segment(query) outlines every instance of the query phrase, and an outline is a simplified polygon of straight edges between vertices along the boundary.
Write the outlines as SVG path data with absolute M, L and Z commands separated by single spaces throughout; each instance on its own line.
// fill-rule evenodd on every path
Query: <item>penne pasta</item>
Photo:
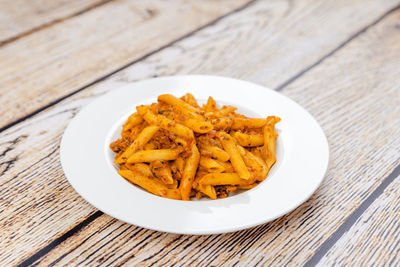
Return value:
M 275 146 L 276 142 L 277 134 L 274 129 L 274 125 L 281 120 L 277 117 L 271 116 L 267 118 L 267 120 L 266 124 L 263 129 L 264 137 L 264 139 L 263 156 L 269 168 L 273 167 L 272 166 L 276 161 L 276 155 Z
M 183 171 L 183 175 L 181 181 L 179 189 L 180 189 L 182 200 L 189 200 L 190 198 L 190 193 L 192 188 L 192 184 L 197 170 L 200 158 L 200 155 L 197 148 L 196 144 L 193 144 L 191 148 L 191 154 L 187 160 Z
M 188 143 L 185 139 L 178 137 L 174 139 L 174 142 L 178 145 L 183 146 L 181 147 L 185 147 L 189 144 Z
M 185 162 L 183 158 L 182 157 L 178 157 L 174 162 L 174 163 L 177 167 L 178 171 L 181 173 L 183 173 Z
M 199 114 L 200 110 L 180 99 L 173 96 L 169 94 L 163 94 L 165 95 L 161 95 L 158 97 L 158 101 L 161 101 L 166 103 L 172 106 L 186 116 L 198 119 L 198 120 L 202 120 L 204 118 Z
M 254 135 L 246 134 L 238 132 L 234 132 L 232 135 L 241 146 L 248 147 L 255 147 L 262 146 L 264 143 L 264 136 L 262 135 Z
M 171 120 L 164 116 L 160 115 L 156 115 L 149 110 L 148 108 L 141 106 L 140 106 L 136 108 L 138 111 L 149 124 L 153 125 L 157 125 L 164 129 L 173 133 L 179 136 L 185 137 L 190 139 L 194 139 L 193 131 L 187 127 L 179 123 L 177 123 L 172 120 Z
M 237 108 L 232 106 L 223 106 L 222 108 L 216 111 L 217 116 L 222 117 L 226 116 L 232 113 L 236 110 L 237 110 Z
M 159 129 L 159 127 L 157 126 L 149 126 L 145 128 L 144 128 L 137 138 L 125 151 L 115 162 L 116 163 L 121 163 L 126 162 L 127 159 L 136 151 L 144 146 L 153 136 Z
M 252 118 L 234 118 L 233 121 L 233 123 L 231 127 L 234 130 L 239 130 L 245 128 L 259 128 L 263 127 L 266 123 L 266 119 Z
M 154 150 L 156 148 L 154 143 L 152 142 L 148 142 L 150 143 L 147 143 L 144 145 L 144 149 L 147 150 Z
M 148 177 L 149 177 L 153 178 L 153 174 L 149 165 L 144 163 L 136 163 L 134 164 L 126 164 L 130 170 L 134 171 L 139 172 Z
M 229 160 L 229 154 L 225 151 L 219 148 L 220 147 L 212 146 L 206 146 L 201 150 L 211 155 L 212 158 L 217 159 L 224 162 Z
M 150 162 L 158 160 L 174 160 L 178 157 L 179 153 L 179 151 L 170 149 L 161 149 L 157 150 L 144 150 L 136 152 L 127 159 L 128 164 L 129 163 L 146 162 Z
M 121 136 L 126 139 L 128 139 L 135 140 L 140 133 L 144 128 L 144 126 L 143 124 L 140 124 L 133 126 L 129 128 L 123 128 L 122 133 L 121 131 Z
M 214 99 L 210 96 L 208 99 L 207 103 L 204 108 L 205 113 L 207 113 L 212 112 L 216 110 L 216 103 Z
M 212 199 L 217 199 L 217 195 L 214 187 L 210 185 L 198 185 L 196 188 L 197 190 L 207 196 Z
M 195 132 L 198 133 L 202 133 L 202 134 L 210 132 L 214 128 L 212 124 L 208 122 L 194 119 L 188 119 L 184 121 L 184 125 L 191 129 Z
M 231 129 L 231 128 L 233 124 L 234 119 L 229 117 L 222 117 L 218 118 L 214 118 L 210 120 L 214 128 L 218 130 L 223 130 L 225 131 Z
M 171 171 L 171 168 L 167 162 L 159 160 L 157 160 L 150 163 L 152 173 L 157 177 L 162 180 L 165 184 L 173 184 L 174 182 Z
M 200 166 L 204 168 L 209 172 L 224 172 L 225 170 L 224 166 L 218 163 L 217 161 L 210 158 L 205 157 L 201 157 L 200 160 Z
M 260 181 L 264 177 L 265 177 L 268 171 L 268 168 L 266 164 L 262 162 L 262 161 L 249 151 L 245 149 L 245 154 L 243 157 L 245 163 L 251 171 L 251 177 L 249 180 L 250 184 L 251 183 L 256 180 Z
M 225 168 L 225 172 L 230 173 L 230 172 L 234 172 L 235 171 L 231 163 L 230 162 L 216 161 Z
M 115 163 L 119 164 L 119 174 L 130 182 L 155 195 L 167 198 L 182 200 L 189 200 L 193 197 L 215 199 L 227 197 L 237 190 L 247 190 L 253 188 L 266 179 L 269 171 L 276 161 L 276 139 L 278 134 L 275 129 L 275 124 L 279 122 L 281 118 L 274 116 L 270 116 L 265 119 L 259 118 L 249 118 L 236 112 L 236 108 L 232 106 L 224 106 L 220 109 L 213 98 L 209 97 L 206 104 L 199 106 L 193 95 L 187 94 L 179 98 L 169 94 L 163 94 L 158 97 L 158 103 L 136 106 L 137 112 L 130 115 L 122 127 L 121 138 L 111 143 L 110 148 L 115 154 Z
M 246 151 L 243 147 L 238 144 L 236 144 L 236 146 L 238 150 L 240 155 L 243 157 L 246 155 Z
M 195 98 L 192 94 L 188 93 L 181 98 L 181 99 L 187 103 L 197 108 L 199 107 Z
M 131 128 L 142 123 L 143 122 L 143 118 L 137 113 L 134 113 L 128 117 L 128 119 L 123 126 L 123 129 L 127 128 Z
M 223 146 L 225 151 L 229 154 L 232 165 L 236 172 L 238 173 L 239 177 L 246 180 L 250 178 L 250 174 L 244 162 L 236 145 L 231 136 L 227 134 L 224 132 L 219 132 L 218 136 Z
M 179 199 L 181 198 L 179 192 L 179 190 L 169 189 L 165 186 L 160 183 L 145 176 L 142 173 L 129 170 L 121 170 L 117 172 L 123 177 L 129 181 L 137 185 L 154 194 L 159 196 L 164 197 L 175 199 Z
M 247 185 L 246 180 L 241 179 L 237 173 L 210 173 L 205 175 L 197 182 L 201 185 L 214 185 L 212 186 L 221 185 Z
M 174 181 L 170 184 L 167 184 L 161 179 L 155 176 L 154 175 L 149 164 L 141 163 L 137 163 L 133 164 L 126 164 L 128 167 L 128 169 L 137 172 L 139 172 L 147 177 L 155 180 L 164 185 L 169 189 L 177 189 L 178 183 L 176 180 L 172 180 Z
M 130 137 L 132 136 L 132 134 L 134 127 L 141 125 L 142 121 L 143 123 L 143 119 L 138 113 L 134 113 L 128 117 L 128 120 L 124 123 L 123 128 L 121 134 L 121 136 Z M 137 132 L 133 133 L 136 134 L 136 133 Z M 143 127 L 138 127 L 141 128 Z

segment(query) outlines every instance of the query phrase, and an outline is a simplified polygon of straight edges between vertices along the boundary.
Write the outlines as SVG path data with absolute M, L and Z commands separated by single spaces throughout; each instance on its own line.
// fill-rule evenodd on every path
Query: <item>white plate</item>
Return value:
M 307 111 L 290 99 L 274 91 L 258 85 L 244 81 L 214 76 L 191 75 L 166 77 L 147 80 L 130 84 L 98 98 L 79 112 L 67 128 L 62 139 L 60 153 L 62 166 L 67 178 L 76 191 L 87 201 L 105 213 L 123 221 L 146 228 L 166 232 L 185 234 L 211 234 L 235 231 L 259 225 L 281 216 L 297 207 L 309 198 L 323 180 L 328 164 L 329 152 L 327 140 L 321 128 L 315 120 Z M 108 147 L 111 142 L 119 137 L 122 124 L 138 105 L 156 102 L 157 96 L 164 93 L 170 93 L 179 97 L 188 92 L 192 93 L 197 99 L 204 101 L 210 96 L 214 97 L 217 103 L 228 104 L 238 107 L 240 113 L 256 117 L 264 117 L 275 114 L 283 119 L 277 125 L 279 135 L 277 142 L 277 161 L 266 180 L 254 189 L 224 199 L 197 201 L 182 201 L 163 198 L 151 194 L 131 184 L 119 176 L 113 163 L 113 154 Z

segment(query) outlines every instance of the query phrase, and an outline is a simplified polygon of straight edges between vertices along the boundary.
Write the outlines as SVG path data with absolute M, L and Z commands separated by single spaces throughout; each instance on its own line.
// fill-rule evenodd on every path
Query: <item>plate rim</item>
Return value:
M 199 75 L 193 74 L 191 75 L 179 75 L 165 76 L 126 83 L 125 85 L 112 89 L 108 92 L 102 95 L 97 97 L 92 101 L 84 106 L 72 119 L 69 123 L 63 134 L 60 145 L 60 150 L 59 152 L 61 164 L 65 176 L 70 184 L 74 189 L 84 200 L 97 209 L 110 216 L 126 223 L 157 231 L 178 234 L 185 234 L 198 235 L 227 233 L 247 229 L 272 221 L 292 211 L 303 204 L 305 202 L 314 194 L 325 178 L 330 162 L 330 153 L 329 144 L 325 134 L 322 128 L 316 119 L 303 107 L 290 98 L 276 91 L 262 85 L 244 80 L 221 76 L 207 75 Z M 248 223 L 241 223 L 240 225 L 226 226 L 212 230 L 199 230 L 195 231 L 183 229 L 176 231 L 162 227 L 158 227 L 140 224 L 140 223 L 128 221 L 111 211 L 111 212 L 100 207 L 84 194 L 67 173 L 69 173 L 67 165 L 65 161 L 65 149 L 68 135 L 70 135 L 71 127 L 79 118 L 79 114 L 85 112 L 95 105 L 101 100 L 107 98 L 111 95 L 130 87 L 133 85 L 140 86 L 140 84 L 155 81 L 174 79 L 191 79 L 189 78 L 204 79 L 225 79 L 230 81 L 243 83 L 261 88 L 277 94 L 301 108 L 312 119 L 322 135 L 326 150 L 326 155 L 323 175 L 308 193 L 301 200 L 278 213 L 265 219 L 254 220 Z M 167 200 L 169 201 L 184 202 L 179 200 Z

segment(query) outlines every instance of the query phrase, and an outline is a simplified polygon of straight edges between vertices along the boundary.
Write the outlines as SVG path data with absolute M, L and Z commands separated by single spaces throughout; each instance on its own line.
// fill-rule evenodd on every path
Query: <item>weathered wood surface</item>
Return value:
M 363 214 L 356 223 L 343 236 L 321 260 L 318 266 L 366 266 L 380 265 L 385 262 L 387 266 L 397 266 L 400 262 L 400 175 L 385 191 Z
M 148 261 L 160 263 L 174 260 L 174 255 L 185 253 L 184 262 L 188 262 L 231 263 L 241 260 L 251 264 L 260 261 L 280 264 L 289 261 L 302 263 L 314 253 L 319 244 L 331 234 L 356 205 L 361 202 L 398 163 L 399 153 L 395 150 L 400 141 L 396 135 L 399 110 L 396 103 L 399 87 L 398 63 L 396 59 L 399 41 L 396 26 L 397 12 L 354 40 L 303 77 L 285 89 L 286 93 L 311 111 L 323 125 L 332 146 L 332 160 L 330 170 L 324 184 L 310 200 L 292 213 L 273 222 L 257 228 L 232 234 L 207 237 L 196 237 L 162 234 L 127 225 L 103 215 L 78 234 L 70 238 L 52 251 L 43 262 L 51 261 L 72 250 L 59 263 L 74 262 L 88 263 L 92 259 L 108 262 L 116 261 L 140 261 L 154 254 Z M 0 218 L 0 227 L 4 235 L 0 241 L 0 247 L 8 247 L 7 251 L 1 255 L 0 262 L 14 263 L 22 260 L 76 225 L 95 211 L 74 192 L 64 178 L 58 160 L 58 148 L 60 137 L 68 122 L 83 105 L 91 101 L 93 97 L 124 83 L 158 74 L 181 73 L 193 72 L 197 65 L 198 72 L 209 73 L 214 70 L 219 74 L 245 78 L 271 86 L 279 86 L 288 78 L 286 69 L 281 73 L 276 73 L 268 79 L 264 78 L 265 73 L 278 66 L 280 61 L 275 58 L 257 61 L 248 68 L 255 55 L 246 52 L 253 41 L 259 51 L 267 51 L 278 42 L 271 34 L 271 28 L 277 27 L 277 23 L 265 25 L 265 13 L 271 12 L 271 3 L 259 2 L 238 13 L 234 14 L 180 42 L 115 75 L 98 86 L 94 86 L 11 128 L 1 134 L 2 170 L 0 193 L 3 197 L 1 207 L 7 206 Z M 346 27 L 307 21 L 328 16 L 331 9 L 325 6 L 315 9 L 315 13 L 302 18 L 295 4 L 288 14 L 281 1 L 275 5 L 287 24 L 289 18 L 295 19 L 290 24 L 306 23 L 320 29 L 321 25 L 329 26 L 331 31 L 345 39 L 363 26 L 355 23 L 346 23 Z M 333 38 L 331 46 L 320 47 L 318 42 L 310 43 L 308 38 L 304 38 L 304 43 L 298 42 L 288 51 L 296 55 L 303 53 L 304 60 L 297 60 L 292 63 L 293 68 L 300 70 L 313 63 L 309 58 L 316 58 L 329 52 L 339 42 Z M 122 235 L 128 234 L 127 238 L 139 230 L 142 237 L 120 245 Z M 296 41 L 301 36 L 297 28 L 291 27 L 295 31 L 286 33 L 285 38 Z M 209 42 L 219 42 L 218 52 L 210 53 Z M 114 242 L 112 237 L 118 231 L 113 229 L 127 229 Z M 231 64 L 239 55 L 245 64 Z M 295 49 L 311 45 L 314 49 L 305 51 Z M 95 243 L 104 237 L 104 247 Z M 382 65 L 386 66 L 384 71 L 375 73 Z M 119 251 L 112 256 L 107 253 L 115 249 Z M 380 16 L 375 13 L 370 22 Z M 353 22 L 352 18 L 345 16 L 342 21 L 348 19 Z M 301 7 L 306 6 L 306 2 L 299 2 Z M 241 22 L 252 26 L 241 27 Z M 365 179 L 354 179 L 365 174 Z M 372 101 L 378 101 L 371 110 Z M 18 254 L 12 247 L 18 245 Z M 137 251 L 133 259 L 127 258 Z M 81 246 L 88 247 L 87 254 Z M 337 213 L 337 217 L 331 215 L 331 211 Z M 384 135 L 384 139 L 378 138 L 379 134 Z M 229 55 L 223 52 L 229 48 Z M 193 62 L 201 62 L 193 67 Z M 261 38 L 248 38 L 257 35 Z M 233 47 L 232 40 L 237 40 Z M 366 138 L 359 138 L 362 133 Z M 356 29 L 349 30 L 350 25 Z M 348 11 L 339 14 L 352 13 Z
M 105 5 L 12 43 L 0 49 L 0 93 L 4 96 L 0 99 L 1 127 L 89 84 L 99 78 L 182 36 L 195 26 L 203 25 L 213 18 L 238 6 L 238 1 L 219 2 L 212 1 L 212 6 L 206 1 L 191 2 L 195 7 L 184 12 L 176 8 L 183 5 L 178 1 L 172 4 L 161 1 L 154 3 L 139 1 L 116 1 Z M 337 2 L 322 3 L 271 1 L 263 4 L 264 8 L 258 16 L 265 16 L 261 22 L 250 17 L 240 23 L 234 22 L 225 26 L 229 32 L 241 32 L 242 34 L 230 34 L 232 39 L 228 50 L 222 45 L 219 49 L 218 40 L 229 34 L 220 29 L 222 36 L 215 35 L 213 39 L 199 45 L 208 48 L 210 57 L 229 57 L 232 68 L 237 67 L 238 71 L 232 74 L 239 76 L 244 74 L 260 82 L 270 82 L 274 79 L 281 81 L 279 77 L 283 73 L 289 77 L 317 59 L 323 54 L 337 46 L 345 39 L 398 2 L 397 0 L 378 1 L 374 0 L 349 2 L 344 0 Z M 262 75 L 240 71 L 242 64 L 254 65 L 265 60 L 275 61 L 274 68 L 264 69 Z M 202 71 L 201 62 L 193 62 L 189 56 L 185 64 L 192 64 L 190 71 Z M 219 63 L 216 61 L 210 73 L 221 73 Z M 244 53 L 249 54 L 249 62 L 243 62 L 240 57 Z M 263 36 L 257 36 L 258 32 L 249 27 L 256 27 Z M 238 41 L 242 44 L 240 49 L 235 49 Z M 248 46 L 242 43 L 249 38 Z M 178 70 L 169 70 L 170 74 Z M 29 105 L 20 104 L 29 101 Z M 226 53 L 230 50 L 236 54 Z M 121 12 L 126 10 L 133 10 L 130 12 Z M 43 73 L 52 73 L 44 76 Z M 178 10 L 176 15 L 173 10 Z
M 0 111 L 1 117 L 0 128 L 50 103 L 59 98 L 77 90 L 106 75 L 176 40 L 230 12 L 243 6 L 251 0 L 193 1 L 182 0 L 174 1 L 155 0 L 151 1 L 132 0 L 121 0 L 108 3 L 24 37 L 0 48 Z
M 50 263 L 95 265 L 100 263 L 117 265 L 125 263 L 132 264 L 138 263 L 164 265 L 185 263 L 195 265 L 199 264 L 203 266 L 240 263 L 240 265 L 269 264 L 281 266 L 285 264 L 297 265 L 305 263 L 357 207 L 364 200 L 369 196 L 400 162 L 400 139 L 398 135 L 400 124 L 400 109 L 398 102 L 400 91 L 400 72 L 397 54 L 400 48 L 400 38 L 398 24 L 400 10 L 389 16 L 288 86 L 282 92 L 303 105 L 321 122 L 331 145 L 331 159 L 329 171 L 321 187 L 307 202 L 291 213 L 270 223 L 248 230 L 224 235 L 198 236 L 164 234 L 131 226 L 104 215 L 95 220 L 80 232 L 62 243 L 41 260 L 42 266 Z M 179 62 L 179 56 L 175 55 L 166 68 Z M 67 106 L 77 102 L 71 100 L 62 105 Z M 93 90 L 102 90 L 102 85 Z M 124 78 L 129 77 L 129 69 Z M 157 54 L 148 60 L 156 59 Z
M 108 2 L 111 0 L 54 0 L 50 1 L 44 0 L 16 0 L 0 0 L 0 45 L 14 40 L 22 35 L 28 34 L 45 26 L 70 18 L 70 17 Z

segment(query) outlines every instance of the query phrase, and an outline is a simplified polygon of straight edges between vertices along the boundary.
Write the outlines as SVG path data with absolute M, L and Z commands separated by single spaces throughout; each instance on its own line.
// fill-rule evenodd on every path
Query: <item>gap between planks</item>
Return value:
M 66 99 L 88 88 L 133 65 L 155 54 L 172 45 L 193 35 L 199 31 L 215 24 L 226 17 L 243 10 L 257 2 L 259 0 L 253 0 L 232 11 L 227 13 L 208 23 L 162 46 L 157 49 L 150 52 L 137 59 L 132 61 L 109 73 L 64 96 L 63 96 L 36 110 L 4 126 L 0 128 L 0 133 L 28 119 L 41 112 Z M 312 64 L 291 77 L 274 89 L 279 92 L 284 88 L 315 67 L 344 47 L 353 40 L 365 32 L 371 27 L 377 24 L 386 17 L 400 8 L 400 4 L 386 12 L 377 19 L 360 30 L 351 36 L 330 52 Z
M 59 98 L 44 106 L 0 128 L 0 133 L 28 119 L 41 112 L 74 95 L 96 84 L 125 69 L 132 65 L 141 61 L 155 54 L 172 45 L 193 35 L 199 31 L 215 24 L 226 17 L 241 11 L 254 4 L 257 0 L 251 0 L 251 1 L 238 8 L 231 11 L 209 22 L 202 26 L 197 28 L 170 42 L 144 55 L 139 58 L 132 61 L 101 77 L 68 94 Z
M 388 16 L 393 13 L 399 9 L 400 9 L 400 4 L 399 4 L 386 12 L 374 21 L 362 29 L 351 36 L 330 52 L 325 55 L 315 62 L 284 82 L 276 88 L 275 89 L 276 91 L 280 91 L 282 90 L 290 84 L 321 63 L 328 58 L 333 55 L 338 51 L 343 48 L 353 40 L 355 39 L 364 33 L 370 28 L 376 25 Z
M 38 26 L 32 28 L 23 32 L 22 32 L 15 36 L 10 37 L 2 41 L 0 41 L 0 48 L 12 42 L 27 36 L 36 32 L 52 26 L 58 23 L 62 22 L 66 20 L 80 15 L 96 8 L 115 0 L 102 0 L 101 2 L 97 3 L 95 3 L 83 9 L 71 14 L 64 17 L 58 18 Z
M 357 221 L 362 215 L 374 202 L 378 198 L 382 195 L 387 187 L 395 181 L 395 179 L 400 177 L 400 163 L 383 181 L 358 207 L 343 223 L 329 238 L 322 243 L 313 256 L 310 260 L 306 262 L 304 266 L 307 267 L 316 266 L 320 261 L 339 240 Z
M 67 232 L 63 234 L 63 235 L 56 239 L 48 245 L 43 248 L 30 257 L 19 264 L 17 265 L 20 266 L 29 266 L 52 250 L 54 248 L 75 234 L 88 225 L 96 219 L 103 215 L 104 213 L 100 211 L 96 211 L 86 219 Z
M 321 244 L 312 258 L 306 262 L 306 266 L 315 266 L 321 259 L 334 245 L 351 227 L 363 213 L 384 191 L 400 174 L 400 163 L 383 181 L 358 207 L 343 223 L 325 242 Z M 179 41 L 191 36 L 198 31 L 214 24 L 225 17 L 240 11 L 255 3 L 258 0 L 254 0 L 237 9 L 230 12 L 214 20 L 163 46 L 145 55 L 139 59 L 135 60 L 104 76 L 77 90 L 67 95 L 24 117 L 17 121 L 11 123 L 0 130 L 1 132 L 35 115 L 40 112 L 81 91 L 138 62 L 143 60 L 152 55 Z M 337 52 L 343 48 L 352 41 L 363 34 L 370 28 L 376 25 L 388 16 L 400 8 L 400 4 L 386 12 L 378 18 L 351 36 L 330 52 L 323 56 L 314 63 L 294 75 L 274 89 L 280 91 Z M 38 260 L 60 244 L 62 242 L 66 240 L 104 214 L 102 211 L 97 211 L 70 230 L 19 264 L 19 266 L 27 266 Z

